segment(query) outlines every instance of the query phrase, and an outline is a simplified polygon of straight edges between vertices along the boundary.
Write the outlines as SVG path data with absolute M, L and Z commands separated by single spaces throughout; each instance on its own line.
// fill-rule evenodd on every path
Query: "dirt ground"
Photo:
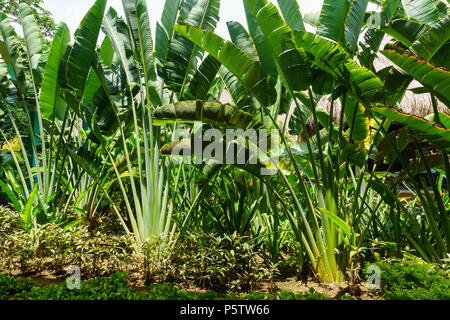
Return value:
M 366 283 L 363 283 L 355 285 L 351 285 L 348 283 L 320 283 L 311 279 L 306 282 L 304 281 L 299 281 L 293 278 L 280 282 L 276 282 L 276 287 L 281 290 L 285 290 L 290 291 L 296 294 L 299 293 L 308 293 L 311 287 L 317 292 L 328 296 L 332 298 L 338 298 L 346 294 L 357 300 L 383 300 L 376 291 L 369 290 Z

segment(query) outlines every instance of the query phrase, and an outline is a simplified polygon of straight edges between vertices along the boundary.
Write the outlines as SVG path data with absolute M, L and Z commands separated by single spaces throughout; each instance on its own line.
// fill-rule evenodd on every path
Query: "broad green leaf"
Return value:
M 14 193 L 7 184 L 0 180 L 0 188 L 5 195 L 6 195 L 13 205 L 16 211 L 18 212 L 22 212 L 22 208 L 23 209 L 21 204 Z
M 31 193 L 24 206 L 20 216 L 20 223 L 23 228 L 28 232 L 31 230 L 32 224 L 32 218 L 33 204 L 37 194 L 38 190 L 38 185 L 36 184 Z
M 39 86 L 43 75 L 43 66 L 47 58 L 48 53 L 48 49 L 42 34 L 33 14 L 33 12 L 30 8 L 26 3 L 19 3 L 19 14 L 24 36 L 25 41 L 27 49 L 27 53 L 30 61 L 32 70 L 36 72 L 36 74 L 41 79 L 35 79 L 36 85 Z M 40 70 L 37 69 L 41 66 Z
M 270 76 L 265 71 L 259 62 L 253 60 L 233 43 L 226 41 L 209 31 L 205 31 L 191 26 L 174 26 L 176 31 L 193 42 L 214 57 L 236 76 L 239 78 L 248 91 L 255 95 L 259 102 L 264 106 L 270 106 L 276 101 L 276 92 Z
M 176 23 L 177 16 L 180 6 L 181 0 L 166 0 L 161 19 L 161 25 L 158 21 L 156 29 L 156 42 L 155 55 L 163 64 L 165 61 L 166 53 L 169 43 L 173 36 L 173 27 Z
M 434 56 L 431 60 L 431 61 L 434 65 L 442 67 L 448 70 L 450 70 L 450 41 L 446 42 L 441 48 Z
M 45 119 L 51 121 L 54 117 L 59 120 L 63 119 L 65 113 L 65 109 L 64 105 L 58 105 L 57 102 L 59 84 L 58 83 L 58 71 L 60 62 L 64 55 L 64 53 L 70 40 L 70 32 L 66 24 L 62 23 L 58 25 L 52 44 L 45 69 L 40 95 L 40 108 L 42 116 Z
M 440 13 L 438 8 L 434 0 L 402 0 L 402 3 L 408 17 L 416 20 L 423 24 L 427 24 L 432 25 L 438 23 L 440 19 Z
M 369 133 L 370 125 L 370 120 L 368 116 L 365 111 L 365 108 L 355 99 L 348 98 L 344 110 L 347 121 L 350 127 L 350 131 L 349 136 L 353 139 L 358 141 L 362 141 L 366 139 Z
M 4 52 L 2 54 L 4 60 L 8 65 L 8 70 L 12 73 L 11 76 L 12 80 L 17 83 L 18 88 L 22 94 L 26 95 L 27 91 L 25 80 L 24 59 L 22 50 L 19 38 L 14 30 L 10 24 L 8 16 L 2 12 L 0 12 L 0 35 L 2 35 L 6 51 L 7 51 L 7 56 L 3 56 Z
M 439 120 L 440 122 L 445 128 L 450 129 L 450 115 L 442 113 L 439 113 Z M 438 122 L 436 120 L 435 114 L 434 113 L 424 118 L 426 119 L 426 120 L 434 122 Z
M 431 143 L 436 145 L 442 148 L 448 152 L 450 149 L 450 130 L 443 127 L 439 126 L 435 123 L 413 115 L 406 114 L 394 109 L 381 107 L 374 107 L 370 110 L 377 115 L 386 117 L 391 120 L 399 123 L 413 130 L 421 136 L 425 138 Z
M 296 48 L 293 34 L 291 30 L 285 23 L 275 5 L 264 0 L 245 0 L 249 10 L 253 15 L 270 46 L 274 56 L 284 76 L 286 82 L 285 85 L 293 91 L 301 91 L 306 89 L 310 86 L 311 78 L 310 62 L 309 62 L 305 52 L 302 48 Z
M 381 52 L 393 62 L 407 73 L 425 86 L 429 88 L 442 102 L 448 106 L 450 105 L 450 74 L 447 70 L 437 67 L 436 67 L 425 60 L 420 59 L 408 53 L 400 53 L 393 50 L 386 50 Z
M 358 65 L 340 45 L 327 40 L 310 33 L 305 33 L 303 42 L 301 45 L 307 53 L 311 54 L 314 58 L 314 63 L 321 69 L 338 78 L 338 80 L 350 90 L 351 90 L 354 96 L 358 97 L 366 108 L 370 107 L 372 99 L 375 93 L 383 87 L 383 83 L 373 72 L 366 68 Z
M 439 50 L 450 38 L 450 16 L 448 16 L 426 32 L 418 39 L 413 43 L 410 49 L 417 56 L 426 60 L 431 60 L 433 57 Z
M 99 89 L 101 88 L 101 83 L 97 76 L 95 70 L 91 69 L 88 76 L 85 88 L 83 92 L 83 99 L 86 104 L 94 105 L 94 97 Z M 114 49 L 112 45 L 111 40 L 107 37 L 105 37 L 100 49 L 99 57 L 101 58 L 103 64 L 109 67 L 111 67 L 114 55 Z
M 337 42 L 342 43 L 344 39 L 345 24 L 349 10 L 349 0 L 324 0 L 319 20 L 319 24 L 317 30 L 317 34 L 323 37 Z
M 318 28 L 321 11 L 314 11 L 312 12 L 308 12 L 303 16 L 304 22 L 305 22 L 310 25 Z
M 301 14 L 298 2 L 295 0 L 279 0 L 277 1 L 285 21 L 290 28 L 301 31 L 306 31 L 303 21 L 302 14 Z
M 194 95 L 196 99 L 200 99 L 203 100 L 207 98 L 208 92 L 218 72 L 221 65 L 215 58 L 210 55 L 208 55 L 204 60 L 194 75 L 190 83 L 189 88 L 189 92 Z
M 402 43 L 407 47 L 409 47 L 425 33 L 431 28 L 427 25 L 423 25 L 413 20 L 400 19 L 396 19 L 390 23 L 388 27 L 384 29 L 386 33 Z
M 223 66 L 219 70 L 219 75 L 223 82 L 233 101 L 236 106 L 243 110 L 249 108 L 251 100 L 247 91 L 240 80 L 231 72 Z
M 91 65 L 93 63 L 95 55 L 95 51 L 100 30 L 106 6 L 106 0 L 96 0 L 95 3 L 86 15 L 80 25 L 75 34 L 75 43 L 66 50 L 65 60 L 61 65 L 62 70 L 60 70 L 60 83 L 69 87 L 82 93 L 84 89 Z
M 385 31 L 378 29 L 369 29 L 363 36 L 365 42 L 360 42 L 360 49 L 358 55 L 358 59 L 361 65 L 375 72 L 376 70 L 374 64 L 376 58 L 382 43 L 385 36 Z
M 141 50 L 141 58 L 143 66 L 146 83 L 147 94 L 150 98 L 151 101 L 154 106 L 159 106 L 163 97 L 160 97 L 157 92 L 155 83 L 157 79 L 154 57 L 153 44 L 149 18 L 146 1 L 144 0 L 135 0 L 138 28 L 139 39 Z
M 349 48 L 352 53 L 356 51 L 358 47 L 359 38 L 361 33 L 361 30 L 366 12 L 368 4 L 368 0 L 351 0 L 350 4 L 350 8 L 348 14 L 345 24 L 345 37 Z
M 141 55 L 140 54 L 141 49 L 139 41 L 139 34 L 137 16 L 136 9 L 135 0 L 122 0 L 122 4 L 124 11 L 127 23 L 131 32 L 131 34 L 133 41 L 133 45 L 135 49 L 137 52 L 137 56 Z
M 197 61 L 203 57 L 203 51 L 195 44 L 179 34 L 175 34 L 169 45 L 166 57 L 165 72 L 166 81 L 168 86 L 182 97 L 197 67 Z M 214 31 L 217 25 L 219 18 L 220 0 L 199 0 L 191 10 L 188 16 L 183 22 L 203 30 Z
M 251 37 L 252 38 L 258 53 L 259 60 L 266 71 L 275 79 L 278 75 L 277 66 L 276 68 L 275 58 L 271 49 L 263 33 L 254 16 L 251 11 L 250 11 L 246 1 L 243 1 L 246 15 L 248 30 Z
M 134 58 L 134 53 L 132 41 L 130 38 L 129 30 L 124 20 L 118 16 L 116 11 L 111 7 L 110 9 L 103 19 L 103 31 L 110 40 L 117 58 L 121 65 L 125 74 L 129 87 L 132 88 L 140 81 L 140 77 L 138 71 Z
M 332 212 L 324 208 L 319 208 L 320 212 L 321 212 L 328 218 L 346 234 L 344 235 L 351 236 L 351 229 L 349 225 L 347 223 L 337 216 Z
M 259 56 L 255 44 L 253 40 L 243 26 L 238 22 L 230 21 L 232 22 L 227 22 L 227 25 L 231 40 L 235 45 L 243 51 L 251 58 L 256 61 L 259 61 Z
M 413 78 L 407 74 L 402 71 L 398 71 L 396 67 L 386 67 L 388 68 L 382 72 L 386 72 L 386 75 L 382 76 L 384 83 L 384 85 L 380 93 L 374 100 L 377 100 L 383 103 L 387 106 L 394 106 L 398 103 L 401 102 L 408 88 L 413 80 Z

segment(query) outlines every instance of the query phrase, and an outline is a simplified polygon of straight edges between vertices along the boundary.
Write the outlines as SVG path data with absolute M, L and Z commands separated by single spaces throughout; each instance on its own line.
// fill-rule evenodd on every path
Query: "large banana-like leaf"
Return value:
M 93 105 L 94 96 L 95 96 L 97 92 L 101 87 L 101 83 L 95 71 L 96 70 L 91 69 L 88 76 L 85 88 L 83 92 L 83 98 L 85 103 L 88 104 Z M 99 56 L 104 64 L 109 67 L 111 67 L 114 56 L 114 49 L 112 45 L 111 40 L 106 36 L 100 48 Z
M 135 0 L 136 8 L 138 31 L 139 40 L 141 51 L 141 58 L 143 66 L 146 83 L 147 94 L 154 106 L 159 106 L 164 98 L 159 96 L 155 85 L 157 77 L 155 66 L 153 46 L 149 17 L 147 8 L 147 4 L 145 0 Z
M 192 76 L 195 71 L 197 64 L 197 60 L 202 58 L 203 51 L 195 44 L 179 34 L 175 34 L 169 46 L 166 57 L 165 73 L 167 85 L 172 89 L 178 93 L 180 97 L 183 95 Z M 184 22 L 204 30 L 214 31 L 217 25 L 219 18 L 220 0 L 199 0 L 191 10 Z
M 210 55 L 208 55 L 204 60 L 194 75 L 190 83 L 189 88 L 189 92 L 195 96 L 195 98 L 203 100 L 207 98 L 208 92 L 218 72 L 221 65 L 215 58 Z
M 439 113 L 439 120 L 440 122 L 445 128 L 450 129 L 450 116 L 446 114 L 442 113 Z M 434 113 L 424 118 L 426 119 L 426 120 L 434 122 L 438 122 L 436 120 L 435 114 Z
M 252 59 L 235 45 L 230 42 L 225 40 L 209 31 L 205 31 L 192 26 L 183 25 L 174 27 L 176 31 L 209 53 L 235 75 L 240 80 L 250 93 L 254 94 L 260 103 L 264 106 L 271 106 L 276 100 L 276 92 L 271 78 L 265 71 L 260 63 Z
M 247 91 L 240 80 L 231 72 L 223 66 L 219 70 L 219 75 L 223 82 L 233 101 L 236 106 L 243 110 L 246 110 L 250 107 L 251 99 Z
M 57 105 L 58 97 L 58 72 L 59 64 L 64 55 L 64 53 L 70 40 L 70 32 L 66 24 L 62 23 L 58 25 L 52 44 L 45 69 L 40 96 L 40 108 L 41 114 L 44 119 L 51 120 L 54 118 L 61 120 L 63 119 L 65 111 L 62 105 Z
M 434 56 L 430 61 L 431 62 L 435 65 L 440 66 L 448 70 L 450 70 L 450 41 L 447 41 L 441 48 Z
M 116 55 L 124 71 L 129 86 L 132 87 L 137 84 L 140 80 L 137 67 L 134 58 L 134 52 L 129 30 L 123 19 L 118 16 L 116 11 L 111 7 L 110 9 L 103 19 L 103 30 L 107 37 L 110 39 Z
M 278 10 L 274 4 L 264 0 L 245 0 L 249 10 L 253 15 L 261 29 L 271 48 L 274 56 L 284 76 L 286 86 L 295 91 L 301 91 L 306 89 L 310 86 L 311 76 L 310 64 L 305 52 L 302 48 L 297 49 L 294 40 L 294 36 L 291 30 L 285 23 Z
M 278 4 L 285 20 L 288 26 L 293 30 L 306 31 L 303 21 L 302 14 L 301 14 L 298 2 L 295 0 L 278 0 Z
M 250 35 L 254 42 L 259 56 L 259 60 L 266 71 L 274 78 L 278 77 L 278 73 L 276 65 L 275 58 L 271 49 L 263 33 L 254 16 L 250 10 L 248 6 L 246 1 L 243 1 L 245 10 L 248 29 Z
M 169 42 L 172 38 L 173 34 L 173 26 L 175 25 L 179 10 L 180 6 L 181 0 L 166 0 L 161 19 L 161 25 L 158 21 L 156 28 L 156 41 L 155 56 L 161 63 L 165 64 L 166 51 L 168 47 Z
M 227 22 L 227 26 L 230 36 L 232 42 L 250 57 L 255 61 L 259 61 L 259 58 L 255 43 L 243 26 L 238 22 L 230 21 L 232 22 Z
M 139 39 L 139 32 L 136 9 L 135 0 L 122 0 L 122 4 L 126 19 L 127 20 L 127 24 L 129 27 L 133 41 L 133 45 L 134 47 L 137 51 L 137 55 L 138 57 L 141 53 L 140 54 L 141 49 Z
M 403 113 L 397 110 L 391 108 L 379 107 L 374 107 L 370 109 L 375 114 L 386 117 L 391 120 L 399 123 L 413 130 L 421 136 L 425 138 L 430 142 L 442 148 L 448 152 L 450 149 L 450 130 L 440 126 L 435 123 L 413 115 Z
M 369 29 L 363 36 L 365 42 L 360 42 L 360 50 L 358 54 L 358 59 L 361 65 L 375 72 L 376 70 L 374 64 L 375 59 L 376 59 L 383 40 L 385 36 L 385 31 L 378 29 Z
M 196 100 L 198 101 L 188 101 L 180 102 L 161 107 L 155 110 L 154 115 L 154 125 L 158 126 L 162 126 L 168 123 L 192 123 L 200 121 L 204 123 L 215 125 L 222 127 L 247 129 L 261 126 L 260 121 L 250 114 L 243 111 L 231 104 L 221 104 L 221 103 Z
M 413 43 L 410 49 L 414 54 L 426 60 L 431 60 L 433 57 L 439 50 L 450 38 L 450 16 L 447 16 L 432 28 L 425 33 L 418 39 Z
M 432 0 L 402 0 L 402 3 L 408 17 L 416 20 L 423 24 L 427 24 L 432 25 L 438 23 L 441 18 L 442 11 L 441 13 L 436 3 L 438 1 Z
M 314 57 L 314 62 L 318 67 L 336 77 L 342 84 L 346 85 L 348 89 L 352 91 L 353 95 L 359 98 L 365 107 L 370 107 L 371 101 L 376 92 L 384 86 L 381 80 L 371 71 L 364 67 L 359 66 L 355 61 L 351 59 L 347 52 L 339 45 L 310 33 L 305 33 L 301 46 L 310 54 Z
M 319 20 L 319 24 L 317 30 L 317 34 L 325 38 L 333 40 L 337 42 L 342 42 L 344 40 L 345 22 L 347 18 L 349 7 L 349 0 L 324 0 Z
M 247 111 L 251 104 L 251 100 L 246 89 L 243 86 L 240 80 L 228 70 L 224 67 L 219 68 L 219 75 L 224 83 L 234 102 L 239 108 Z M 238 22 L 231 21 L 233 22 L 227 22 L 227 25 L 231 40 L 235 45 L 243 51 L 255 61 L 260 61 L 260 59 L 255 43 L 245 28 Z
M 352 53 L 356 51 L 358 47 L 359 38 L 361 33 L 361 31 L 369 0 L 351 0 L 350 3 L 350 7 L 345 24 L 345 36 L 348 47 Z
M 380 102 L 387 106 L 394 106 L 403 99 L 404 96 L 413 79 L 411 76 L 399 70 L 394 66 L 390 66 L 392 67 L 387 67 L 379 71 L 377 74 L 378 77 L 383 80 L 384 84 L 383 88 L 377 94 L 374 98 L 375 101 Z
M 22 27 L 28 55 L 31 65 L 33 72 L 35 72 L 35 78 L 36 86 L 39 87 L 44 71 L 44 66 L 47 59 L 48 49 L 42 34 L 33 14 L 33 12 L 30 8 L 26 3 L 19 3 L 19 14 Z
M 75 43 L 66 50 L 65 59 L 60 67 L 63 68 L 59 74 L 61 84 L 77 91 L 83 92 L 89 72 L 90 68 L 95 56 L 95 51 L 100 30 L 106 6 L 106 0 L 97 0 L 91 8 L 84 18 L 75 34 Z
M 370 121 L 365 109 L 356 99 L 349 97 L 344 108 L 344 112 L 348 123 L 350 127 L 349 137 L 354 140 L 361 141 L 365 140 L 369 134 L 370 126 Z
M 426 87 L 439 98 L 442 102 L 448 106 L 450 105 L 450 73 L 446 70 L 435 66 L 426 61 L 407 53 L 400 53 L 393 50 L 386 50 L 381 52 L 398 66 Z
M 427 25 L 421 24 L 414 20 L 398 19 L 394 19 L 384 30 L 386 33 L 402 43 L 407 47 L 413 46 L 411 45 L 431 28 Z
M 0 34 L 2 35 L 6 51 L 7 52 L 2 52 L 3 60 L 7 63 L 10 73 L 12 80 L 16 83 L 18 88 L 23 95 L 27 93 L 26 85 L 25 80 L 26 82 L 24 67 L 24 59 L 22 55 L 22 51 L 19 38 L 14 30 L 10 24 L 8 16 L 1 12 L 0 13 Z
M 10 82 L 7 76 L 8 76 L 8 69 L 6 63 L 0 63 L 0 94 L 4 97 L 9 95 L 9 92 Z M 0 126 L 2 123 L 4 112 L 0 108 Z
M 357 48 L 360 35 L 368 4 L 368 0 L 325 0 L 320 14 L 319 23 L 317 30 L 317 34 L 321 36 L 335 41 L 343 45 L 348 48 L 350 52 L 354 53 Z

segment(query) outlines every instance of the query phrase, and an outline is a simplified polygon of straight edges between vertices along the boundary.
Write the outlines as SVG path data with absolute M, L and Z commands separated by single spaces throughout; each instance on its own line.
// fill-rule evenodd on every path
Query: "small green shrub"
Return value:
M 30 290 L 14 297 L 15 299 L 24 300 L 132 300 L 135 294 L 128 285 L 127 281 L 128 275 L 125 273 L 118 272 L 109 278 L 99 278 L 84 282 L 82 282 L 80 290 L 69 290 L 65 282 L 58 284 L 49 285 L 42 288 L 38 287 L 34 287 Z
M 165 259 L 156 261 L 152 255 L 155 251 L 153 247 L 147 251 L 149 265 L 147 269 L 151 270 L 150 281 L 162 281 L 161 276 L 170 281 L 192 283 L 199 287 L 220 292 L 243 292 L 254 291 L 262 282 L 272 280 L 275 267 L 266 265 L 246 239 L 236 234 L 232 235 L 218 236 L 203 234 L 192 234 L 179 239 L 176 246 L 167 254 Z
M 387 300 L 450 300 L 450 278 L 448 273 L 433 266 L 428 264 L 409 261 L 402 261 L 393 263 L 383 262 L 377 263 L 381 270 L 381 276 L 384 295 Z
M 13 295 L 27 291 L 29 291 L 32 287 L 36 286 L 36 282 L 30 279 L 26 278 L 15 278 L 10 276 L 2 275 L 0 273 L 0 300 L 5 300 L 9 299 Z
M 0 269 L 7 270 L 19 270 L 24 274 L 37 274 L 45 270 L 54 272 L 58 274 L 65 274 L 65 270 L 68 266 L 75 265 L 79 266 L 83 271 L 84 276 L 94 276 L 111 275 L 115 270 L 127 271 L 128 266 L 132 264 L 132 256 L 133 250 L 131 237 L 120 235 L 114 235 L 99 231 L 95 232 L 89 231 L 89 227 L 85 225 L 78 225 L 66 230 L 56 224 L 48 224 L 40 226 L 34 230 L 32 234 L 25 232 L 20 226 L 20 218 L 12 212 L 0 211 L 0 236 L 2 240 L 0 244 Z

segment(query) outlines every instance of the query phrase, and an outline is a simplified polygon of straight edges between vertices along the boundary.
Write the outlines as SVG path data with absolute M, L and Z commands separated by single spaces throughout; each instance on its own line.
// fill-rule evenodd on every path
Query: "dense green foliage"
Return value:
M 450 300 L 450 277 L 449 273 L 426 264 L 408 261 L 403 262 L 393 263 L 382 262 L 377 264 L 381 269 L 381 276 L 383 285 L 384 297 L 389 300 Z
M 24 2 L 28 4 L 33 11 L 35 15 L 41 29 L 45 36 L 50 36 L 54 35 L 55 25 L 51 12 L 43 8 L 42 3 L 43 5 L 44 0 L 24 0 L 20 1 L 16 0 L 3 0 L 0 4 L 0 11 L 6 14 L 11 17 L 13 22 L 19 22 L 19 9 L 18 7 L 20 2 Z
M 101 278 L 82 282 L 80 290 L 69 290 L 65 283 L 50 285 L 42 287 L 38 287 L 32 280 L 26 279 L 16 279 L 9 276 L 0 275 L 0 300 L 10 299 L 21 300 L 173 300 L 215 300 L 219 299 L 228 300 L 274 300 L 278 299 L 289 300 L 327 300 L 331 298 L 317 293 L 312 290 L 308 293 L 302 294 L 296 294 L 286 291 L 281 291 L 276 294 L 258 293 L 240 296 L 236 295 L 219 295 L 213 292 L 197 293 L 182 290 L 169 284 L 153 285 L 146 290 L 136 290 L 129 286 L 127 281 L 128 275 L 125 273 L 116 273 L 108 278 Z
M 26 278 L 16 278 L 9 276 L 4 275 L 0 275 L 0 300 L 6 300 L 13 296 L 21 293 L 30 291 L 34 287 L 36 286 L 36 282 L 30 279 Z
M 252 289 L 278 272 L 293 266 L 285 260 L 296 262 L 295 272 L 327 282 L 357 281 L 365 264 L 378 258 L 416 257 L 437 265 L 447 264 L 450 252 L 450 202 L 448 183 L 450 172 L 450 118 L 448 114 L 450 85 L 449 58 L 450 35 L 448 5 L 440 0 L 421 0 L 418 7 L 412 1 L 388 0 L 376 1 L 378 11 L 369 11 L 367 0 L 325 0 L 320 13 L 303 15 L 297 1 L 278 0 L 279 7 L 267 0 L 243 0 L 248 26 L 229 21 L 230 42 L 215 34 L 222 1 L 216 0 L 167 0 L 154 35 L 151 30 L 146 0 L 123 0 L 124 18 L 104 0 L 95 1 L 72 38 L 65 22 L 58 25 L 51 43 L 45 39 L 39 14 L 40 2 L 13 6 L 24 37 L 19 38 L 9 15 L 0 12 L 0 149 L 1 153 L 0 194 L 14 207 L 16 220 L 9 226 L 17 233 L 3 227 L 2 264 L 10 264 L 23 271 L 41 267 L 42 258 L 53 252 L 53 270 L 75 263 L 96 273 L 98 265 L 120 267 L 137 258 L 144 262 L 146 281 L 154 280 L 157 270 L 168 269 L 168 274 L 222 291 Z M 404 113 L 400 108 L 408 90 L 429 96 L 432 112 L 421 117 Z M 238 145 L 245 156 L 253 152 L 254 158 L 240 161 L 236 151 L 227 163 L 208 156 L 212 140 L 218 144 L 211 154 L 230 153 Z M 245 138 L 244 130 L 268 129 L 266 148 Z M 380 70 L 378 61 L 383 56 L 391 62 Z M 238 136 L 230 140 L 223 138 L 232 129 Z M 224 93 L 228 93 L 233 103 L 222 104 Z M 316 27 L 315 33 L 306 32 L 305 23 Z M 425 284 L 429 290 L 441 291 L 436 285 Z M 203 155 L 192 154 L 198 146 Z M 207 138 L 212 128 L 217 136 Z M 180 148 L 192 152 L 179 155 Z M 263 261 L 258 265 L 254 253 Z

